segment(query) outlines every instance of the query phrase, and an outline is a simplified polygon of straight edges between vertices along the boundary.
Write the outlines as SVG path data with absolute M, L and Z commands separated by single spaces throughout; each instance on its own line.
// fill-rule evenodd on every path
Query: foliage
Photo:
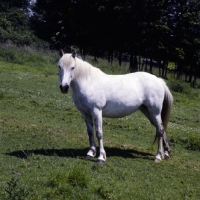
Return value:
M 81 167 L 74 167 L 74 168 L 70 173 L 68 178 L 68 182 L 73 186 L 78 186 L 83 188 L 88 186 L 89 179 L 86 169 L 85 169 Z
M 6 196 L 6 200 L 25 200 L 30 199 L 33 194 L 32 193 L 31 189 L 29 188 L 28 188 L 20 183 L 19 178 L 17 178 L 13 176 L 10 180 L 10 181 L 7 182 L 7 187 L 5 189 Z
M 175 81 L 171 81 L 170 86 L 170 87 L 173 91 L 186 94 L 190 94 L 192 90 L 189 83 L 186 83 L 180 80 L 173 80 Z
M 37 38 L 31 28 L 29 14 L 30 16 L 30 2 L 29 0 L 25 0 L 21 1 L 16 0 L 8 1 L 4 0 L 1 2 L 0 9 L 0 41 L 1 43 L 5 43 L 10 41 L 13 43 L 19 45 L 17 46 L 30 45 L 41 46 L 42 43 L 43 45 L 42 44 L 43 49 L 45 47 L 44 42 Z
M 1 90 L 0 92 L 0 99 L 3 99 L 4 98 L 4 94 Z
M 114 190 L 113 189 L 113 188 L 108 185 L 102 185 L 102 186 L 98 188 L 96 192 L 97 192 L 97 194 L 103 199 L 107 199 L 105 200 L 112 199 L 118 199 L 118 195 L 120 194 L 115 194 Z
M 185 141 L 186 145 L 187 143 L 187 148 L 193 150 L 200 150 L 200 139 L 199 135 L 195 134 L 191 134 Z
M 58 53 L 54 51 L 41 49 L 39 47 L 39 49 L 34 46 L 23 46 L 19 47 L 11 43 L 1 43 L 0 48 L 0 56 L 1 60 L 7 61 L 12 63 L 21 64 L 28 64 L 32 66 L 37 66 L 49 64 L 54 64 L 58 58 Z

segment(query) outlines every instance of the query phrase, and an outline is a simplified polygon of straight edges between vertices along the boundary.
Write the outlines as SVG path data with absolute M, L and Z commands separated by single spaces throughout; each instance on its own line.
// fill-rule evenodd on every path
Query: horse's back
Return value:
M 117 97 L 118 95 L 119 97 L 126 96 L 132 96 L 136 97 L 141 100 L 146 100 L 144 99 L 151 97 L 149 96 L 155 95 L 155 97 L 158 93 L 162 93 L 162 96 L 164 91 L 163 88 L 163 84 L 161 80 L 155 76 L 151 74 L 144 72 L 134 72 L 136 73 L 132 73 L 124 75 L 109 75 L 107 83 L 106 81 L 105 81 L 107 93 L 107 96 L 113 95 Z
M 163 88 L 162 83 L 156 76 L 143 72 L 138 72 L 125 75 L 109 75 L 107 80 L 103 83 L 106 84 L 106 92 L 105 90 L 106 98 L 106 103 L 103 109 L 103 116 L 108 117 L 123 117 L 132 113 L 138 109 L 142 105 L 151 106 L 157 104 L 157 102 L 163 101 L 164 96 L 164 92 Z

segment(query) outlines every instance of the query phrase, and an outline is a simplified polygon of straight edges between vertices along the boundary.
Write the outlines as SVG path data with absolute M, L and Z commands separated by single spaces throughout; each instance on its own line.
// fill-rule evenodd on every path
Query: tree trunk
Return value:
M 130 59 L 130 71 L 131 73 L 134 72 L 138 71 L 137 62 L 137 56 L 133 56 L 133 54 L 131 54 Z
M 82 46 L 80 49 L 81 56 L 84 61 L 86 56 L 84 48 Z
M 167 78 L 168 67 L 169 61 L 167 60 L 165 64 L 165 69 L 164 78 Z
M 157 60 L 158 64 L 159 72 L 159 77 L 161 77 L 161 60 Z
M 182 70 L 183 67 L 182 62 L 178 62 L 177 65 L 177 78 L 180 79 L 181 78 Z
M 134 59 L 134 72 L 138 71 L 138 65 L 137 56 L 135 54 Z
M 130 57 L 130 61 L 129 70 L 131 74 L 133 71 L 133 67 L 134 69 L 133 64 L 134 66 L 133 61 L 133 53 L 131 53 Z
M 150 60 L 150 67 L 149 71 L 152 75 L 153 72 L 152 69 L 153 65 L 152 58 Z
M 196 64 L 194 70 L 194 80 L 195 88 L 197 83 L 198 67 L 200 67 L 198 64 Z
M 108 61 L 112 66 L 113 60 L 113 52 L 114 51 L 110 50 L 108 52 Z
M 122 52 L 123 51 L 119 50 L 118 59 L 119 66 L 121 66 L 122 62 Z
M 162 77 L 165 78 L 165 73 L 166 75 L 165 71 L 166 67 L 166 62 L 167 61 L 163 60 L 162 73 Z
M 193 73 L 193 68 L 194 67 L 190 66 L 189 73 L 189 83 L 193 82 L 192 81 Z
M 139 70 L 143 71 L 144 67 L 144 63 L 145 65 L 144 60 L 142 57 L 142 62 L 141 69 Z
M 139 60 L 138 61 L 138 70 L 141 70 L 141 56 L 138 56 Z
M 185 75 L 185 82 L 187 82 L 188 72 L 186 70 Z
M 147 59 L 146 57 L 145 64 L 145 72 L 147 72 Z
M 94 62 L 98 62 L 97 58 L 98 60 L 98 58 L 97 54 L 98 55 L 96 48 L 94 51 Z
M 133 53 L 131 53 L 130 58 L 130 68 L 129 66 L 130 73 L 138 71 L 137 62 L 137 56 L 133 56 Z

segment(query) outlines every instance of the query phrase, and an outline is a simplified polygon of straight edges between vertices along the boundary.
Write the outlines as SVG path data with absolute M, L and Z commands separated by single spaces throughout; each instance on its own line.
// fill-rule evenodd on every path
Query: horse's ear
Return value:
M 60 57 L 62 57 L 64 54 L 63 50 L 61 48 L 59 52 Z
M 75 50 L 73 50 L 72 55 L 73 58 L 77 57 L 75 56 L 77 55 Z

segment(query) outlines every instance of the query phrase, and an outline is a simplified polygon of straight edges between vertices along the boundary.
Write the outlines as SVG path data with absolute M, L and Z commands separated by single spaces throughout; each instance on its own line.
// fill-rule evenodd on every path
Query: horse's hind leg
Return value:
M 169 158 L 169 152 L 171 151 L 170 144 L 165 131 L 164 132 L 163 141 L 164 147 L 164 151 L 165 159 Z
M 96 156 L 96 146 L 94 140 L 94 136 L 93 123 L 92 116 L 87 115 L 82 113 L 82 115 L 85 121 L 87 127 L 88 137 L 89 135 L 89 140 L 90 148 L 87 154 L 86 159 L 88 159 L 92 158 Z
M 160 114 L 154 117 L 156 118 L 153 119 L 153 123 L 156 128 L 156 136 L 158 139 L 158 147 L 156 156 L 154 161 L 157 162 L 161 162 L 164 157 L 163 145 L 164 137 L 165 133 L 164 128 L 162 124 L 162 122 Z
M 166 147 L 167 143 L 168 145 L 167 140 L 164 139 L 166 134 L 165 133 L 164 128 L 162 124 L 162 121 L 159 109 L 147 108 L 146 106 L 142 106 L 140 109 L 143 114 L 148 118 L 152 125 L 153 124 L 156 128 L 156 138 L 158 138 L 158 147 L 155 159 L 154 161 L 157 162 L 161 162 L 164 157 L 163 145 L 163 141 Z M 157 113 L 159 114 L 154 114 Z

